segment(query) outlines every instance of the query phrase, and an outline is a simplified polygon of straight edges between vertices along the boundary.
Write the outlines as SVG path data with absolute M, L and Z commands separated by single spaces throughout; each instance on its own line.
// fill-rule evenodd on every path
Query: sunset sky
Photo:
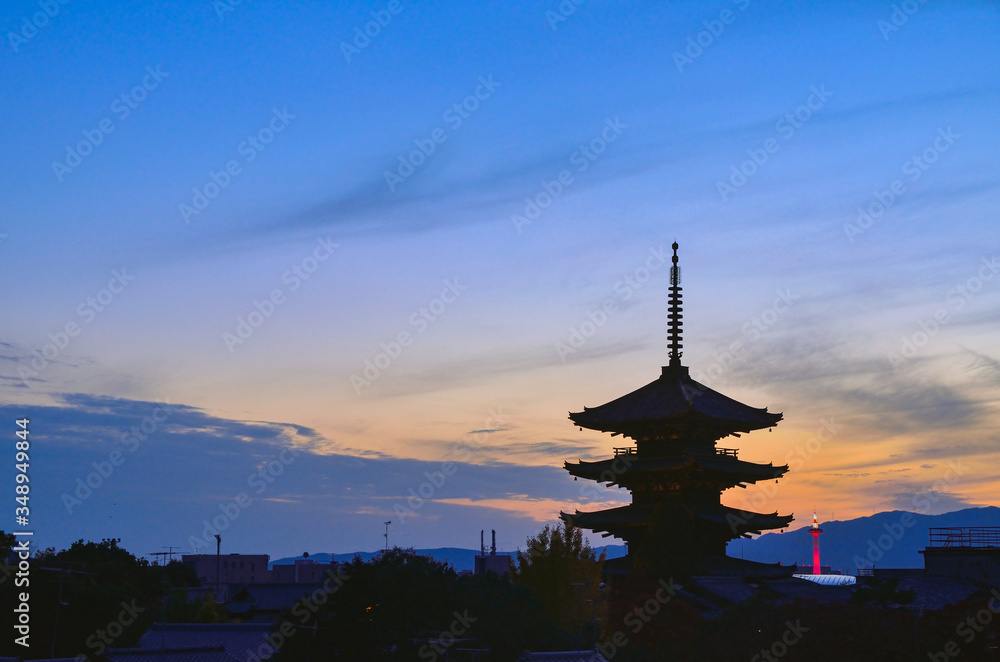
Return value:
M 720 441 L 748 460 L 792 465 L 780 483 L 724 493 L 724 504 L 796 514 L 795 528 L 819 519 L 845 519 L 897 508 L 938 514 L 970 505 L 1000 505 L 1000 11 L 993 1 L 898 2 L 617 2 L 448 3 L 395 0 L 348 7 L 323 2 L 69 2 L 45 14 L 37 1 L 14 0 L 0 9 L 4 31 L 0 246 L 4 317 L 0 333 L 0 419 L 13 436 L 15 418 L 31 418 L 32 527 L 41 546 L 118 536 L 137 555 L 173 545 L 190 554 L 207 518 L 228 517 L 222 551 L 285 555 L 378 549 L 388 519 L 391 545 L 476 547 L 480 529 L 496 529 L 500 548 L 511 551 L 563 511 L 627 503 L 628 492 L 602 489 L 594 500 L 562 468 L 563 460 L 598 459 L 625 441 L 571 426 L 566 413 L 606 402 L 654 380 L 667 360 L 665 324 L 669 245 L 679 241 L 684 291 L 684 362 L 697 380 L 750 405 L 785 413 L 778 428 Z

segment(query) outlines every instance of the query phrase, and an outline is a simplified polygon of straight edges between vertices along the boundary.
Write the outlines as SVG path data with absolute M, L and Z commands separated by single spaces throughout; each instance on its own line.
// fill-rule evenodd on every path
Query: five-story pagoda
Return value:
M 614 457 L 596 462 L 564 463 L 572 476 L 626 488 L 632 493 L 632 505 L 592 512 L 561 513 L 561 518 L 571 524 L 626 540 L 632 567 L 654 568 L 665 567 L 674 572 L 696 572 L 724 557 L 728 540 L 787 526 L 794 517 L 741 511 L 721 505 L 722 490 L 781 477 L 789 467 L 740 461 L 737 449 L 716 447 L 720 439 L 775 426 L 783 416 L 742 404 L 691 379 L 688 368 L 680 364 L 682 317 L 680 275 L 675 241 L 668 312 L 669 362 L 657 380 L 613 401 L 568 416 L 578 426 L 634 439 L 635 446 L 614 449 Z

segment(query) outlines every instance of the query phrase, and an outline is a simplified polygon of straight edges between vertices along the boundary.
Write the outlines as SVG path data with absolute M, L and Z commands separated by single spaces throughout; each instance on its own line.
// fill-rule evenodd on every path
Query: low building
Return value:
M 492 543 L 488 554 L 487 552 L 484 540 L 484 531 L 481 531 L 481 545 L 480 554 L 475 556 L 474 561 L 474 574 L 479 575 L 491 572 L 500 576 L 504 576 L 508 575 L 513 565 L 513 560 L 511 556 L 507 554 L 497 554 L 496 549 L 496 531 L 492 530 Z
M 526 651 L 518 658 L 517 662 L 608 662 L 607 658 L 602 655 L 600 651 L 596 650 L 582 651 L 538 652 L 532 652 Z
M 271 623 L 194 623 L 174 624 L 154 623 L 141 637 L 136 648 L 108 649 L 105 655 L 108 662 L 245 662 L 249 660 L 267 659 L 273 652 L 268 640 L 272 627 Z
M 276 564 L 272 566 L 271 575 L 271 581 L 280 584 L 306 583 L 310 584 L 321 583 L 326 577 L 328 571 L 332 571 L 336 574 L 340 565 L 334 562 L 328 563 L 317 562 L 310 559 L 297 559 L 291 564 Z
M 139 648 L 119 649 L 108 649 L 105 654 L 106 662 L 242 662 L 242 658 L 227 654 L 222 646 L 193 648 L 152 650 Z
M 960 578 L 984 582 L 992 586 L 1000 585 L 1000 527 L 942 527 L 929 529 L 929 546 L 920 552 L 924 557 L 925 573 L 929 576 Z
M 487 555 L 476 555 L 474 562 L 474 574 L 478 575 L 491 572 L 501 576 L 506 576 L 511 570 L 513 563 L 512 556 L 505 554 L 493 554 Z
M 181 559 L 183 563 L 191 567 L 195 572 L 202 585 L 206 587 L 213 587 L 217 584 L 221 585 L 263 583 L 270 581 L 268 567 L 269 555 L 263 554 L 244 554 L 235 553 L 225 555 L 205 554 L 183 555 Z
M 295 604 L 306 599 L 318 592 L 328 593 L 329 589 L 324 589 L 323 583 L 265 583 L 263 584 L 251 584 L 232 594 L 231 598 L 227 603 L 227 610 L 230 615 L 247 621 L 272 623 L 276 621 L 287 611 L 293 608 Z

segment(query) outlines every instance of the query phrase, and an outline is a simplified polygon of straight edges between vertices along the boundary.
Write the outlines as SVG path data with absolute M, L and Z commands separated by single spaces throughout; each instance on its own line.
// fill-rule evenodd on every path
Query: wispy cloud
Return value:
M 362 518 L 372 512 L 392 513 L 425 487 L 430 475 L 441 472 L 442 462 L 321 452 L 331 442 L 309 427 L 288 423 L 223 419 L 191 406 L 66 392 L 51 406 L 0 406 L 0 414 L 8 418 L 28 416 L 38 449 L 32 466 L 39 481 L 48 488 L 37 497 L 37 516 L 46 521 L 46 544 L 61 545 L 81 536 L 93 538 L 126 528 L 133 532 L 129 545 L 158 548 L 162 538 L 178 544 L 201 532 L 202 520 L 219 514 L 218 506 L 245 492 L 254 502 L 239 516 L 226 536 L 234 547 L 273 548 L 291 543 L 297 548 L 307 545 L 311 533 L 278 522 L 325 521 L 335 514 Z M 425 507 L 415 510 L 416 521 L 432 522 L 446 509 L 453 524 L 464 523 L 466 529 L 498 509 L 519 535 L 530 533 L 536 522 L 559 513 L 548 505 L 583 503 L 570 477 L 558 466 L 540 467 L 493 461 L 475 464 L 456 462 L 446 479 L 440 474 Z M 86 495 L 77 495 L 78 484 L 117 451 L 126 459 Z M 143 426 L 158 408 L 169 413 L 153 430 Z M 297 448 L 297 458 L 283 466 L 276 459 L 284 449 Z M 344 528 L 345 547 L 365 546 Z M 63 494 L 83 499 L 69 514 Z M 337 527 L 350 527 L 351 518 L 338 520 Z M 417 533 L 422 525 L 411 523 L 409 531 Z M 153 530 L 140 523 L 156 520 Z

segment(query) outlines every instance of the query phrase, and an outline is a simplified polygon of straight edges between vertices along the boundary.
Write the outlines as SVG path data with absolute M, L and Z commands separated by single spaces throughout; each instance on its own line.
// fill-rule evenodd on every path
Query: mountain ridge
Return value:
M 942 527 L 963 527 L 1000 526 L 1000 508 L 993 506 L 967 508 L 937 515 L 930 515 L 901 510 L 887 511 L 855 519 L 820 522 L 823 533 L 819 536 L 821 563 L 846 574 L 856 574 L 859 568 L 881 567 L 888 568 L 923 568 L 923 558 L 918 552 L 928 545 L 929 528 Z M 768 533 L 751 540 L 734 540 L 729 543 L 727 553 L 731 556 L 756 561 L 812 566 L 812 538 L 809 526 L 784 533 Z
M 906 568 L 923 568 L 923 560 L 918 551 L 927 546 L 929 528 L 936 527 L 1000 526 L 1000 507 L 983 505 L 936 515 L 930 515 L 900 510 L 887 511 L 849 520 L 821 521 L 820 549 L 822 563 L 846 574 L 856 574 L 859 567 Z M 770 563 L 812 565 L 812 537 L 808 526 L 783 533 L 768 533 L 753 539 L 738 539 L 728 543 L 727 552 L 730 557 Z M 472 570 L 478 550 L 452 547 L 414 549 L 418 553 L 452 565 L 456 571 Z M 364 552 L 336 553 L 332 555 L 336 561 L 345 562 L 359 556 L 366 562 L 380 552 Z M 625 545 L 604 545 L 594 548 L 596 552 L 606 551 L 608 559 L 625 555 Z M 270 566 L 290 564 L 303 556 L 282 558 L 271 561 Z M 309 559 L 321 562 L 330 562 L 331 553 L 309 554 Z

